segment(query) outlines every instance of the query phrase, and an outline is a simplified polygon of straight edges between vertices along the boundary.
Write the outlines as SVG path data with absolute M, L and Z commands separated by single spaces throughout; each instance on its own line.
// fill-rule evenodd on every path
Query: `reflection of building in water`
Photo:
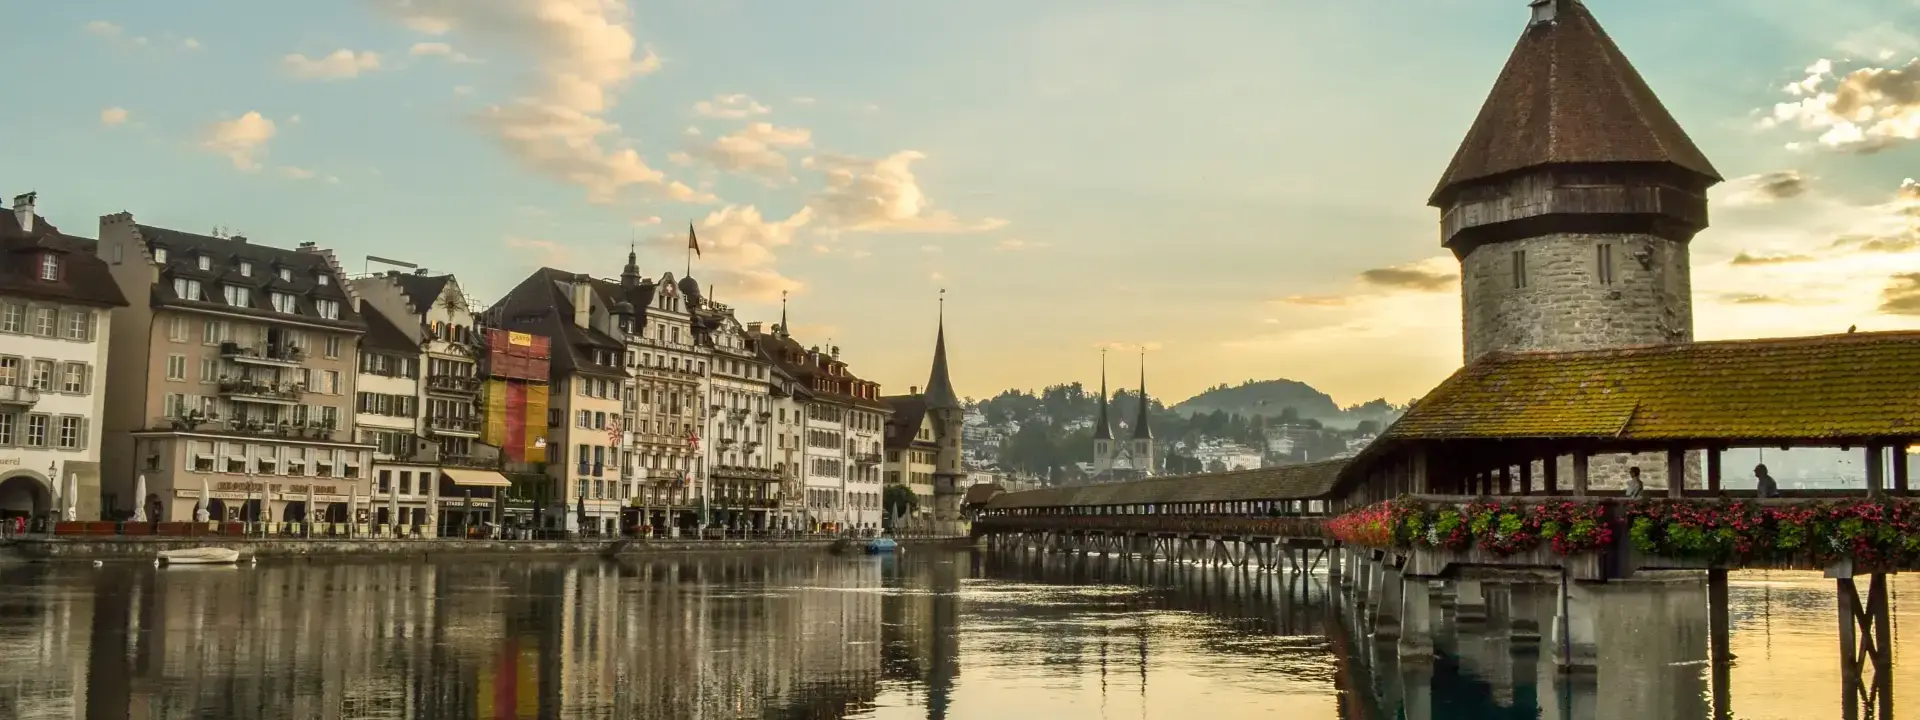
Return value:
M 883 646 L 881 664 L 883 680 L 913 682 L 924 688 L 927 717 L 931 720 L 945 719 L 955 681 L 959 674 L 959 595 L 962 565 L 952 562 L 923 565 L 908 565 L 889 561 L 883 566 L 884 582 L 891 591 L 882 600 L 880 629 Z
M 42 567 L 0 573 L 16 612 L 0 617 L 0 676 L 17 679 L 0 686 L 0 716 L 179 718 L 211 716 L 315 718 L 355 717 L 833 717 L 874 704 L 880 681 L 881 570 L 877 563 L 819 556 L 686 559 L 637 562 L 301 565 L 190 569 Z

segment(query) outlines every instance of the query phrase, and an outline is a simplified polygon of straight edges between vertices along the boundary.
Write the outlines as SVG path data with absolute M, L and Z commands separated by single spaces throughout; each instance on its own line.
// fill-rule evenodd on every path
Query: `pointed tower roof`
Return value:
M 1150 400 L 1145 387 L 1144 348 L 1140 356 L 1140 382 L 1138 392 L 1138 406 L 1137 419 L 1133 426 L 1134 432 L 1134 439 L 1152 439 L 1152 433 L 1150 428 L 1149 419 Z
M 1106 372 L 1106 352 L 1104 348 L 1101 353 L 1101 379 L 1100 394 L 1097 406 L 1097 415 L 1093 438 L 1099 440 L 1109 440 L 1113 438 L 1109 413 L 1109 396 Z
M 943 409 L 952 410 L 961 408 L 961 404 L 954 390 L 950 379 L 944 337 L 944 288 L 941 295 L 936 345 L 930 377 L 924 393 L 928 409 Z
M 637 247 L 630 241 L 630 251 L 621 276 L 622 286 L 630 288 L 638 285 L 640 281 L 640 275 L 637 263 Z
M 787 291 L 783 290 L 781 298 L 781 317 L 778 329 L 778 335 L 783 338 L 790 337 L 791 335 L 788 318 L 787 305 Z
M 1716 182 L 1723 180 L 1580 0 L 1531 0 L 1533 16 L 1428 204 L 1441 207 L 1448 192 L 1460 185 L 1522 169 L 1551 164 L 1638 163 L 1668 164 Z

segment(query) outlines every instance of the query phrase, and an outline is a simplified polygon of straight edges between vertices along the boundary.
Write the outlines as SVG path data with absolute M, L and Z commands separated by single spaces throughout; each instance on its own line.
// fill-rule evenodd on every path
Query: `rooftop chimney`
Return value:
M 247 241 L 247 237 L 243 235 L 236 234 L 227 238 L 237 243 L 245 244 Z
M 416 276 L 426 276 L 429 274 L 429 270 L 426 268 L 418 268 L 413 271 Z
M 1560 0 L 1530 0 L 1529 4 L 1532 12 L 1531 23 L 1535 25 L 1556 21 Z
M 35 216 L 35 204 L 38 192 L 29 192 L 15 196 L 13 207 L 17 222 L 22 232 L 30 235 L 34 230 Z
M 919 386 L 909 386 L 909 395 L 915 395 L 919 394 Z
M 747 332 L 757 334 L 761 333 L 763 326 L 761 322 L 755 321 L 757 322 L 751 322 L 747 324 Z
M 591 314 L 591 289 L 588 276 L 584 275 L 576 275 L 573 279 L 571 290 L 573 310 L 573 323 L 583 329 L 590 328 Z

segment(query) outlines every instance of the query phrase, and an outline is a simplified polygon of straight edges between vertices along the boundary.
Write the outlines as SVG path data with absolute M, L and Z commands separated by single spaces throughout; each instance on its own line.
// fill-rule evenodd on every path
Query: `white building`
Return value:
M 67 236 L 36 214 L 34 192 L 15 197 L 13 211 L 0 216 L 0 518 L 71 510 L 75 519 L 91 520 L 113 511 L 129 511 L 143 498 L 102 496 L 99 468 L 111 310 L 128 304 L 91 240 Z
M 785 321 L 772 333 L 757 336 L 764 351 L 782 372 L 805 390 L 805 404 L 799 403 L 805 422 L 799 429 L 801 490 L 804 494 L 804 529 L 855 530 L 880 529 L 882 513 L 881 439 L 885 429 L 886 407 L 879 399 L 879 385 L 852 375 L 835 348 L 804 347 L 787 333 Z
M 709 406 L 709 452 L 710 506 L 716 510 L 715 521 L 731 530 L 764 530 L 778 527 L 777 514 L 781 488 L 778 473 L 772 468 L 773 449 L 767 441 L 775 410 L 770 386 L 769 366 L 752 343 L 748 332 L 728 311 L 710 337 L 711 358 L 707 375 Z
M 1263 466 L 1260 448 L 1246 446 L 1219 440 L 1209 440 L 1201 443 L 1194 451 L 1194 456 L 1207 471 L 1216 470 L 1215 462 L 1219 463 L 1219 469 L 1226 471 L 1257 469 Z

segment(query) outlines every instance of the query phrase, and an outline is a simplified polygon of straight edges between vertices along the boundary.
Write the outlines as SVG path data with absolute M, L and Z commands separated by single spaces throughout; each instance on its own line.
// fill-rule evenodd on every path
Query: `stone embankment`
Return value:
M 742 540 L 463 540 L 242 539 L 192 538 L 114 538 L 35 538 L 0 541 L 0 562 L 87 560 L 150 560 L 162 551 L 211 546 L 234 548 L 244 557 L 267 559 L 306 558 L 360 558 L 431 559 L 445 557 L 491 555 L 536 556 L 640 556 L 671 553 L 826 552 L 833 538 Z M 971 546 L 967 537 L 946 538 L 911 538 L 898 541 L 903 548 L 963 548 Z

